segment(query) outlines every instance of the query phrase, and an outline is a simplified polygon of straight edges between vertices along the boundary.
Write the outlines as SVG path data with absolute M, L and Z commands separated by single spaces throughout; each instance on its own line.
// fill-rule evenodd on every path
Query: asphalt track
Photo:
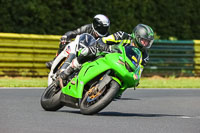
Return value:
M 43 110 L 40 105 L 40 97 L 43 91 L 41 88 L 0 88 L 0 133 L 200 133 L 200 89 L 183 89 L 185 90 L 175 89 L 171 90 L 167 89 L 163 89 L 149 90 L 139 89 L 135 91 L 132 89 L 127 90 L 123 95 L 122 99 L 114 101 L 106 108 L 96 115 L 90 116 L 81 115 L 79 111 L 80 110 L 64 107 L 60 110 L 55 112 L 48 112 Z

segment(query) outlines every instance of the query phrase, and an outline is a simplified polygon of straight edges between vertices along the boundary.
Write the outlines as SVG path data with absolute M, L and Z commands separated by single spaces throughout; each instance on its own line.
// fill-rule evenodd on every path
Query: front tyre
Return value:
M 63 107 L 63 106 L 60 101 L 61 89 L 56 87 L 55 83 L 54 82 L 48 86 L 43 93 L 41 97 L 41 105 L 44 110 L 49 111 L 55 111 Z
M 103 90 L 100 91 L 102 92 L 96 92 L 95 95 L 87 94 L 90 93 L 91 93 L 91 89 L 87 92 L 86 93 L 82 100 L 80 104 L 80 112 L 83 114 L 87 115 L 91 115 L 97 113 L 101 110 L 103 109 L 114 99 L 120 88 L 119 84 L 115 81 L 113 80 L 108 84 L 110 85 L 106 85 Z M 98 93 L 98 97 L 97 95 Z

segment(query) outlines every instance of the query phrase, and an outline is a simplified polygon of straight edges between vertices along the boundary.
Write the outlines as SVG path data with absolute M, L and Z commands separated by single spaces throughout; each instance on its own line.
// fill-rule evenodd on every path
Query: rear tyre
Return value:
M 48 86 L 43 93 L 41 97 L 41 105 L 44 110 L 49 111 L 56 111 L 61 108 L 63 107 L 63 106 L 60 101 L 61 89 L 56 87 L 55 83 L 54 82 Z
M 87 115 L 91 115 L 97 113 L 101 110 L 103 109 L 114 99 L 120 88 L 119 84 L 115 81 L 113 80 L 108 84 L 110 85 L 106 85 L 102 93 L 100 92 L 97 93 L 101 93 L 98 97 L 98 98 L 94 99 L 96 98 L 92 99 L 89 97 L 92 97 L 88 95 L 86 91 L 86 93 L 81 102 L 80 107 L 80 112 L 83 114 Z

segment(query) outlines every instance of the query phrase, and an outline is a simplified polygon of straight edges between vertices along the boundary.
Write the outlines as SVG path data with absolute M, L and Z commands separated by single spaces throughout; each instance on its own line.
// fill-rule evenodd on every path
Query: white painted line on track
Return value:
M 179 116 L 181 117 L 177 117 L 180 118 L 185 119 L 189 119 L 193 117 L 185 116 Z
M 200 116 L 181 116 L 177 118 L 186 119 L 200 119 Z

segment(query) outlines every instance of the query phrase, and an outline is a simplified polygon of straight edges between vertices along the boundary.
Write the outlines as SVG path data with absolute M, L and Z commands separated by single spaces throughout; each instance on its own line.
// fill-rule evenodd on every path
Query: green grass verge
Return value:
M 200 88 L 200 78 L 191 78 L 193 77 L 187 78 L 173 78 L 175 77 L 168 78 L 152 77 L 150 78 L 142 78 L 140 82 L 140 85 L 136 88 Z M 47 85 L 47 78 L 13 78 L 4 77 L 0 78 L 0 87 L 46 87 Z
M 47 78 L 9 78 L 5 77 L 7 78 L 0 78 L 0 87 L 46 87 L 47 85 Z
M 151 78 L 141 78 L 140 83 L 138 87 L 139 88 L 200 88 L 200 78 L 188 77 L 177 78 L 171 77 L 167 78 L 153 77 Z

